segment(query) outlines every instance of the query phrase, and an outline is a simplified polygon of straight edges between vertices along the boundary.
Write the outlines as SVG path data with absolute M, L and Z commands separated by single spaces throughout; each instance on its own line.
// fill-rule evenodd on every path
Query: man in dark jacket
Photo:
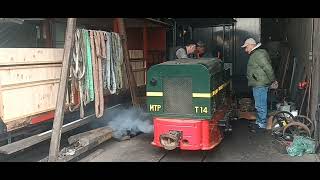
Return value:
M 209 52 L 205 43 L 201 41 L 198 41 L 197 43 L 197 47 L 194 54 L 195 54 L 195 58 L 197 59 L 202 58 L 213 58 L 213 54 L 212 56 L 211 52 Z
M 182 47 L 177 47 L 175 51 L 174 59 L 193 58 L 192 57 L 192 56 L 194 53 L 196 49 L 197 45 L 195 42 L 190 40 L 186 44 L 186 46 Z
M 251 132 L 264 132 L 266 128 L 267 124 L 267 98 L 268 90 L 269 86 L 275 87 L 277 83 L 272 66 L 271 65 L 271 61 L 269 56 L 266 50 L 260 49 L 261 43 L 257 43 L 253 38 L 248 38 L 245 42 L 242 48 L 245 48 L 245 52 L 249 54 L 250 56 L 247 66 L 247 72 L 248 86 L 251 86 L 253 89 L 253 94 L 255 102 L 255 106 L 257 113 L 256 123 L 251 126 Z

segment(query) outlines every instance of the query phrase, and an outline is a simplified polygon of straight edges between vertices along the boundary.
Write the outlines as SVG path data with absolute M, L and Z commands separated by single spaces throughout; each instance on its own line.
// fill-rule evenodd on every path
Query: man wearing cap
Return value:
M 191 41 L 189 41 L 186 45 L 185 47 L 181 47 L 177 48 L 177 50 L 175 52 L 175 59 L 190 58 L 191 55 L 195 52 L 197 44 L 195 42 Z
M 274 87 L 273 88 L 277 86 L 277 81 L 276 81 L 270 58 L 266 50 L 259 48 L 261 46 L 261 42 L 257 44 L 253 38 L 248 38 L 245 42 L 241 47 L 244 48 L 245 52 L 249 54 L 250 56 L 247 66 L 247 72 L 248 86 L 252 87 L 255 103 L 255 107 L 257 112 L 257 116 L 255 124 L 250 125 L 251 131 L 257 133 L 261 132 L 265 132 L 267 124 L 267 98 L 268 90 L 269 86 Z

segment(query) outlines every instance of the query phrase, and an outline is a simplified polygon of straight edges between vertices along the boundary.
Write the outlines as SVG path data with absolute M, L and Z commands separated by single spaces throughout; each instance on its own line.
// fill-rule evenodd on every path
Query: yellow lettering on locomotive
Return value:
M 154 105 L 150 104 L 150 109 L 148 110 L 155 112 L 156 112 L 160 111 L 161 107 L 161 105 Z
M 197 106 L 195 106 L 195 112 L 198 113 L 198 111 L 199 107 Z
M 200 107 L 196 106 L 194 107 L 195 109 L 196 114 L 197 113 L 202 113 L 200 114 L 207 113 L 208 113 L 208 107 Z
M 208 113 L 208 108 L 206 107 L 204 107 L 202 112 L 204 113 Z

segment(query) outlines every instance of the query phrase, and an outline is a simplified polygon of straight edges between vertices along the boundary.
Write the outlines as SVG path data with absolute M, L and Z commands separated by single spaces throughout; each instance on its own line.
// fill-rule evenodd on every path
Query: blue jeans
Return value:
M 256 86 L 258 87 L 253 87 L 253 94 L 255 102 L 255 106 L 257 113 L 256 125 L 257 124 L 258 124 L 260 128 L 266 128 L 267 124 L 267 101 L 268 87 L 262 86 Z

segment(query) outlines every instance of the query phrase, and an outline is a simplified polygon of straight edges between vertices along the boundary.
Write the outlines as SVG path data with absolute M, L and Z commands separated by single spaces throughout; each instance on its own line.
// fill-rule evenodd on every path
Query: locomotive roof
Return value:
M 161 64 L 166 65 L 179 65 L 183 64 L 185 65 L 198 64 L 202 64 L 208 67 L 213 66 L 215 65 L 213 64 L 220 64 L 221 61 L 219 59 L 215 58 L 205 58 L 195 59 L 188 58 L 184 59 L 178 59 L 171 61 L 167 61 Z

